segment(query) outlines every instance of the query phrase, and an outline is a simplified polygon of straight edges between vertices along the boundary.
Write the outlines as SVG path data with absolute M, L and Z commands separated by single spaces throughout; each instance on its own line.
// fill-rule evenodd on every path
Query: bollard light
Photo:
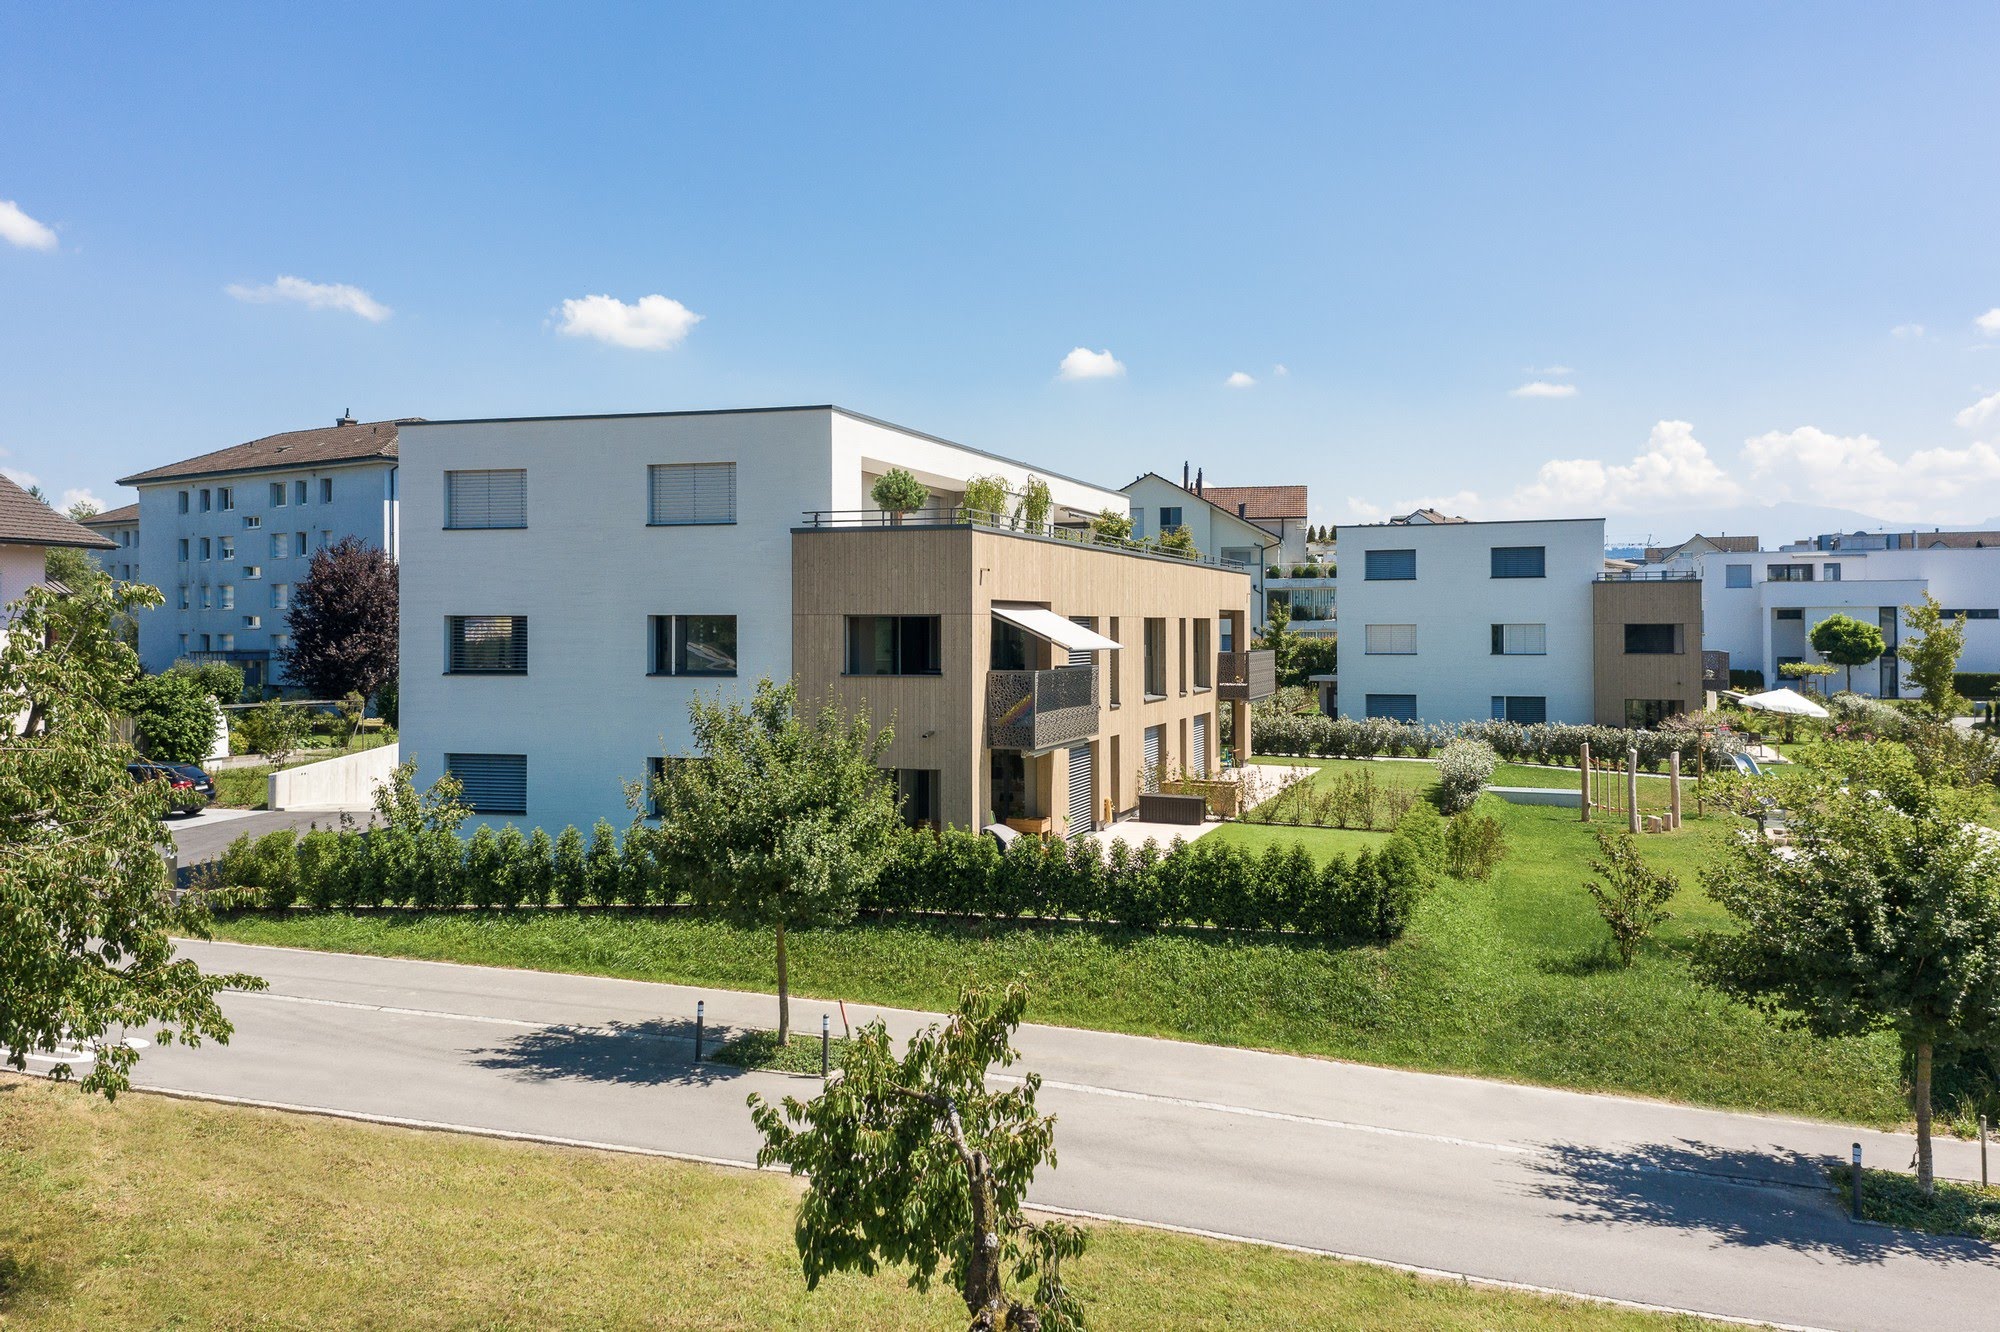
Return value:
M 830 1015 L 822 1014 L 822 1079 L 828 1078 L 830 1071 Z
M 697 1011 L 694 1058 L 698 1063 L 702 1058 L 705 1015 L 705 1001 L 697 1000 Z
M 1852 1145 L 1852 1184 L 1851 1215 L 1853 1220 L 1857 1221 L 1861 1220 L 1863 1179 L 1862 1168 L 1862 1146 L 1857 1142 Z

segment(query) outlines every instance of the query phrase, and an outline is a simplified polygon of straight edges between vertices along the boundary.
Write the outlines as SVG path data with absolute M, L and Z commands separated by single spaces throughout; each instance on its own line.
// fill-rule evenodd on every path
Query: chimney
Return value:
M 1203 476 L 1202 469 L 1197 469 L 1196 474 L 1194 492 L 1197 496 L 1203 495 Z
M 357 423 L 351 412 L 351 408 L 344 410 L 343 415 L 336 420 L 336 427 L 347 426 L 353 426 Z
M 1190 488 L 1190 480 L 1189 463 L 1184 459 L 1182 488 L 1185 490 Z

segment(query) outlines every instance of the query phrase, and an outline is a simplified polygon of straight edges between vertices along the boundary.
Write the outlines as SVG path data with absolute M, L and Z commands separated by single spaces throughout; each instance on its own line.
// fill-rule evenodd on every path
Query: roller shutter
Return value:
M 1077 745 L 1068 749 L 1068 824 L 1070 838 L 1079 838 L 1095 831 L 1092 751 L 1090 745 Z

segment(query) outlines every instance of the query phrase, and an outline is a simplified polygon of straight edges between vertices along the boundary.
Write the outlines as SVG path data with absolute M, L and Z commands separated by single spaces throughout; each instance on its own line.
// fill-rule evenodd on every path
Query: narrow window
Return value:
M 217 493 L 219 509 L 226 511 L 234 510 L 233 487 L 223 487 L 218 489 Z
M 233 560 L 235 556 L 235 549 L 234 538 L 229 536 L 219 537 L 219 557 L 223 560 Z
M 200 491 L 200 511 L 209 512 L 212 508 L 212 493 L 210 489 L 205 488 Z
M 1166 620 L 1162 617 L 1149 617 L 1144 620 L 1144 692 L 1148 699 L 1165 698 L 1167 685 L 1166 652 Z
M 273 507 L 284 507 L 287 503 L 287 492 L 285 483 L 281 481 L 269 482 L 269 505 Z
M 1496 546 L 1491 549 L 1491 577 L 1496 579 L 1505 578 L 1545 578 L 1545 546 Z
M 291 553 L 290 544 L 290 534 L 281 532 L 271 533 L 270 540 L 270 557 L 276 559 L 288 558 Z
M 1823 582 L 1842 581 L 1842 567 L 1840 563 L 1830 562 L 1823 566 Z
M 181 562 L 185 562 L 189 560 L 190 542 L 188 538 L 180 538 L 178 542 L 178 557 Z
M 648 469 L 649 508 L 649 525 L 689 525 L 730 524 L 736 522 L 736 465 L 732 462 L 651 465 Z
M 232 610 L 235 606 L 235 593 L 234 586 L 230 584 L 223 584 L 219 586 L 220 604 L 219 608 L 223 610 Z
M 527 629 L 525 616 L 448 616 L 449 650 L 448 673 L 526 674 L 527 669 Z
M 206 561 L 212 558 L 213 547 L 211 538 L 203 537 L 200 541 L 200 559 Z
M 290 608 L 290 584 L 272 584 L 271 591 L 271 605 L 272 609 L 285 610 Z
M 1121 652 L 1114 652 L 1109 655 L 1108 665 L 1109 683 L 1109 705 L 1114 708 L 1120 705 Z M 1114 641 L 1121 642 L 1119 617 L 1110 617 L 1108 621 L 1108 637 Z
M 1197 690 L 1211 689 L 1212 675 L 1214 667 L 1214 655 L 1211 649 L 1211 622 L 1205 618 L 1194 620 L 1194 637 L 1193 641 L 1195 686 Z
M 518 529 L 526 527 L 526 469 L 488 469 L 481 470 L 449 471 L 445 472 L 446 528 L 454 530 L 475 529 Z M 300 546 L 303 552 L 305 541 L 301 533 Z
M 525 754 L 471 754 L 449 753 L 445 757 L 445 770 L 461 783 L 461 802 L 475 814 L 508 815 L 524 815 L 527 811 L 526 793 L 527 761 Z
M 1407 581 L 1416 579 L 1416 551 L 1412 549 L 1389 549 L 1385 550 L 1369 550 L 1364 553 L 1364 581 Z
M 190 492 L 182 489 L 178 494 L 178 513 L 187 514 L 190 510 Z
M 333 477 L 320 478 L 319 489 L 319 503 L 324 504 L 331 503 L 333 499 L 334 485 Z
M 308 491 L 308 481 L 304 479 L 298 479 L 293 482 L 293 500 L 294 504 L 302 506 L 307 503 Z

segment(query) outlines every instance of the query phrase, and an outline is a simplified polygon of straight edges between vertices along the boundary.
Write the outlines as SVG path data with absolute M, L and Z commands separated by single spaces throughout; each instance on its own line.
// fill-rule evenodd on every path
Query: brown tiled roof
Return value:
M 39 546 L 63 546 L 102 549 L 115 548 L 115 543 L 58 513 L 4 475 L 0 475 L 0 544 Z
M 1938 548 L 1966 549 L 1979 548 L 1993 548 L 2000 545 L 2000 533 L 1989 531 L 1959 531 L 1955 532 L 1934 531 L 1930 532 L 1915 532 L 1908 535 L 1909 548 L 1919 549 Z
M 78 520 L 81 525 L 92 528 L 107 526 L 114 526 L 137 522 L 139 518 L 139 506 L 135 503 L 118 508 L 101 512 Z
M 1756 553 L 1760 548 L 1759 536 L 1707 536 L 1698 533 L 1686 541 L 1673 546 L 1645 548 L 1644 558 L 1646 563 L 1660 563 L 1672 557 L 1697 540 L 1708 541 L 1717 551 L 1731 553 Z
M 1253 486 L 1232 487 L 1204 485 L 1199 493 L 1201 497 L 1229 512 L 1252 519 L 1272 519 L 1279 518 L 1304 520 L 1307 516 L 1307 487 L 1303 485 Z
M 280 433 L 121 478 L 117 484 L 127 485 L 267 469 L 375 459 L 395 459 L 398 455 L 398 426 L 416 418 L 388 421 L 337 425 Z
M 1448 515 L 1433 508 L 1420 508 L 1407 515 L 1389 519 L 1391 525 L 1436 524 L 1463 524 L 1468 521 L 1463 517 Z

